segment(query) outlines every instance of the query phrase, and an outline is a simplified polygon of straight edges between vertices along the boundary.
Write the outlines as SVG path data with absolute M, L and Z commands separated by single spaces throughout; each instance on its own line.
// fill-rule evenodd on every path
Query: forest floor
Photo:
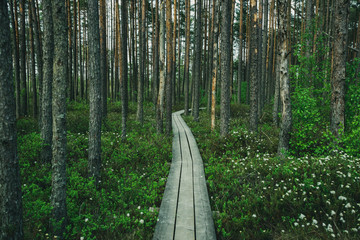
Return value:
M 107 120 L 102 129 L 102 168 L 101 191 L 96 191 L 93 180 L 87 179 L 87 162 L 89 109 L 87 104 L 79 103 L 70 103 L 68 107 L 67 120 L 68 139 L 67 182 L 67 200 L 68 224 L 65 239 L 82 239 L 86 240 L 95 239 L 151 239 L 153 235 L 169 169 L 171 160 L 171 137 L 156 134 L 153 106 L 148 103 L 144 108 L 146 119 L 143 127 L 135 121 L 136 105 L 131 103 L 129 108 L 127 141 L 121 143 L 121 103 L 110 103 Z M 49 164 L 43 164 L 39 161 L 40 157 L 41 143 L 36 121 L 31 118 L 24 118 L 17 121 L 18 139 L 18 147 L 22 181 L 25 239 L 50 239 L 49 219 L 50 213 L 51 173 Z
M 327 156 L 314 157 L 309 154 L 302 157 L 296 157 L 290 156 L 282 161 L 276 157 L 279 129 L 273 126 L 270 108 L 265 111 L 260 119 L 259 134 L 254 134 L 248 131 L 248 124 L 249 110 L 247 105 L 231 105 L 232 116 L 229 135 L 225 138 L 219 137 L 219 128 L 211 133 L 210 126 L 210 115 L 205 111 L 200 111 L 200 123 L 193 122 L 192 117 L 184 117 L 195 136 L 205 165 L 205 170 L 216 230 L 218 239 L 359 239 L 360 223 L 360 160 L 343 152 L 334 152 Z
M 360 227 L 360 159 L 348 155 L 342 152 L 334 152 L 330 155 L 314 157 L 310 154 L 299 157 L 292 157 L 282 160 L 275 157 L 277 146 L 279 129 L 273 126 L 269 108 L 260 118 L 259 135 L 248 132 L 248 105 L 231 105 L 232 115 L 230 133 L 226 138 L 220 138 L 218 129 L 210 132 L 210 117 L 206 110 L 200 111 L 200 123 L 193 122 L 192 117 L 184 117 L 195 136 L 203 159 L 214 221 L 218 239 L 358 239 Z M 120 139 L 121 119 L 121 103 L 110 103 L 108 117 L 102 131 L 102 169 L 101 191 L 95 190 L 94 183 L 87 178 L 88 120 L 89 112 L 88 105 L 81 103 L 69 103 L 67 119 L 68 139 L 67 184 L 67 197 L 68 223 L 66 239 L 152 239 L 171 161 L 171 137 L 157 134 L 155 129 L 154 108 L 152 104 L 145 103 L 145 122 L 143 127 L 135 121 L 136 105 L 132 103 L 129 107 L 128 132 L 127 139 L 123 144 Z M 31 118 L 22 118 L 17 123 L 19 156 L 22 180 L 25 239 L 49 239 L 51 176 L 50 165 L 40 163 L 39 159 L 41 143 L 36 121 Z M 179 110 L 183 106 L 176 106 L 174 111 Z

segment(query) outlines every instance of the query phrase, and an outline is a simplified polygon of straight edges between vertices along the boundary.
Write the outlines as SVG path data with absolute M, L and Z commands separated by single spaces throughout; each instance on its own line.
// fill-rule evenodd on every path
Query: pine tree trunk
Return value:
M 28 18 L 29 26 L 29 36 L 30 56 L 30 63 L 31 61 L 30 68 L 30 79 L 32 90 L 32 110 L 33 116 L 36 120 L 38 116 L 38 111 L 37 92 L 37 85 L 35 71 L 35 47 L 34 40 L 33 27 L 34 23 L 31 17 L 32 13 L 32 10 L 30 4 L 32 3 L 29 3 L 29 15 L 28 13 L 29 20 Z
M 251 57 L 250 68 L 250 130 L 253 132 L 257 132 L 258 124 L 258 103 L 257 105 L 258 97 L 258 47 L 257 49 L 258 43 L 258 29 L 257 0 L 250 0 L 250 14 L 251 18 L 250 20 L 251 28 L 250 26 L 251 31 L 250 52 Z
M 25 24 L 25 0 L 20 0 L 20 6 L 19 4 L 20 14 L 20 32 L 19 36 L 20 44 L 20 100 L 21 98 L 20 105 L 20 117 L 24 117 L 28 114 L 27 95 L 26 71 L 26 45 Z
M 17 6 L 17 0 L 10 0 L 9 3 L 10 4 L 11 22 L 14 36 L 13 37 L 13 45 L 14 71 L 16 95 L 16 118 L 19 118 L 20 114 L 20 75 L 19 54 L 19 32 L 18 27 Z
M 279 65 L 280 69 L 278 78 L 280 82 L 280 94 L 282 105 L 282 115 L 280 131 L 279 138 L 279 143 L 277 153 L 278 156 L 283 158 L 288 155 L 289 147 L 290 136 L 292 121 L 290 90 L 289 68 L 288 59 L 288 48 L 287 46 L 288 42 L 287 21 L 289 16 L 287 14 L 287 9 L 289 6 L 287 0 L 278 0 L 279 24 L 279 28 L 280 60 Z
M 65 230 L 67 214 L 66 201 L 66 160 L 67 156 L 66 121 L 66 102 L 67 68 L 68 59 L 67 58 L 67 34 L 65 1 L 61 0 L 52 0 L 54 36 L 54 50 L 53 73 L 53 100 L 52 104 L 53 122 L 52 169 L 52 191 L 51 196 L 52 218 L 51 222 L 53 235 L 58 237 L 58 239 L 63 239 L 63 234 Z
M 122 0 L 121 13 L 121 22 L 122 26 L 121 30 L 122 32 L 121 53 L 121 63 L 122 67 L 121 80 L 121 89 L 122 111 L 122 130 L 121 137 L 123 141 L 126 139 L 127 120 L 128 108 L 128 70 L 127 63 L 128 65 L 127 56 L 127 34 L 128 18 L 127 13 L 128 9 L 127 4 L 127 0 Z
M 242 38 L 242 34 L 243 16 L 243 0 L 241 0 L 240 3 L 240 7 L 239 32 L 239 47 L 238 66 L 238 88 L 237 97 L 237 101 L 240 105 L 241 101 L 241 85 L 243 77 L 242 68 L 242 55 L 243 49 Z
M 266 100 L 266 90 L 265 90 L 267 86 L 266 84 L 266 80 L 267 64 L 266 65 L 267 54 L 268 30 L 268 1 L 266 0 L 264 2 L 264 32 L 262 40 L 262 47 L 263 45 L 262 54 L 262 63 L 261 61 L 262 68 L 261 77 L 263 84 L 260 95 L 262 96 L 260 100 L 261 100 L 260 104 L 262 109 L 264 105 Z
M 80 1 L 78 0 L 73 0 L 73 25 L 74 23 L 73 30 L 73 36 L 72 34 L 73 40 L 73 75 L 73 90 L 74 100 L 76 100 L 78 96 L 78 71 L 77 46 L 78 48 L 77 39 L 77 5 L 76 1 Z
M 167 61 L 166 68 L 166 134 L 168 135 L 172 134 L 172 54 L 173 56 L 172 47 L 172 33 L 171 18 L 172 20 L 171 11 L 171 0 L 166 0 L 166 20 L 167 18 L 166 27 L 166 45 L 167 43 L 166 49 L 167 53 L 166 60 Z
M 100 20 L 100 64 L 101 84 L 102 94 L 101 92 L 102 97 L 101 102 L 102 100 L 102 117 L 106 119 L 107 113 L 107 91 L 108 87 L 107 80 L 107 62 L 106 35 L 106 0 L 100 0 L 100 16 L 99 14 Z
M 43 67 L 44 79 L 42 93 L 42 102 L 41 106 L 42 116 L 42 120 L 41 137 L 43 141 L 43 146 L 41 154 L 41 158 L 43 163 L 51 163 L 52 153 L 51 147 L 52 145 L 52 94 L 53 72 L 53 65 L 54 43 L 54 37 L 52 15 L 52 9 L 51 0 L 43 0 L 43 25 L 44 29 L 43 42 L 43 48 L 44 52 L 43 57 Z
M 231 35 L 230 25 L 231 21 L 231 6 L 232 8 L 231 0 L 221 0 L 221 42 L 220 46 L 222 55 L 221 56 L 221 92 L 220 115 L 220 134 L 223 138 L 228 134 L 230 117 L 230 82 L 231 74 L 230 70 L 231 58 L 231 43 L 230 39 Z
M 184 101 L 185 107 L 184 111 L 184 115 L 187 116 L 189 112 L 189 90 L 190 92 L 189 85 L 189 73 L 190 53 L 190 0 L 185 0 L 185 8 L 186 14 L 185 12 L 186 22 L 186 31 L 185 36 L 186 40 L 185 47 L 185 56 L 184 75 L 184 97 L 185 97 Z
M 219 23 L 219 14 L 220 0 L 214 0 L 213 3 L 213 22 L 212 26 L 213 32 L 213 53 L 212 72 L 212 76 L 211 97 L 211 130 L 214 131 L 216 122 L 215 123 L 216 114 L 215 109 L 216 111 L 216 85 L 218 73 L 218 47 L 219 27 L 218 29 Z
M 159 12 L 159 0 L 154 0 L 156 1 L 155 6 L 155 18 L 154 27 L 155 31 L 154 42 L 153 50 L 154 48 L 154 61 L 153 66 L 154 64 L 153 83 L 153 102 L 156 107 L 158 94 L 159 76 L 159 18 L 158 20 Z
M 165 70 L 165 0 L 162 0 L 160 7 L 160 18 L 159 16 L 160 22 L 160 40 L 159 65 L 160 75 L 159 90 L 157 102 L 156 124 L 158 133 L 162 133 L 163 131 L 163 118 L 164 112 L 165 90 L 165 79 L 166 75 Z
M 346 54 L 347 28 L 347 21 L 349 14 L 349 0 L 337 0 L 335 8 L 334 34 L 334 42 L 333 55 L 334 59 L 333 64 L 333 72 L 331 82 L 332 89 L 331 100 L 331 130 L 335 137 L 340 139 L 341 135 L 341 130 L 345 129 L 345 81 L 346 59 Z
M 145 32 L 145 16 L 146 0 L 141 0 L 141 20 L 139 19 L 140 23 L 139 40 L 140 44 L 139 45 L 139 49 L 140 57 L 139 55 L 140 63 L 140 71 L 138 84 L 137 95 L 137 113 L 136 117 L 137 121 L 139 121 L 141 125 L 143 125 L 144 119 L 143 105 L 144 97 L 144 88 L 145 74 L 146 52 L 146 48 L 145 43 L 146 45 Z
M 1 1 L 0 4 L 0 64 L 0 138 L 0 198 L 0 239 L 19 240 L 23 239 L 22 201 L 19 160 L 17 153 L 16 120 L 16 109 L 14 93 L 15 91 L 13 83 L 11 49 L 11 42 L 7 1 Z
M 39 27 L 38 18 L 36 12 L 35 4 L 35 0 L 31 0 L 30 2 L 31 6 L 31 16 L 33 24 L 33 38 L 36 56 L 37 68 L 38 71 L 37 80 L 39 92 L 39 106 L 36 107 L 36 112 L 40 114 L 38 114 L 39 124 L 39 129 L 43 128 L 41 127 L 42 122 L 42 115 L 41 111 L 42 97 L 43 71 L 42 50 Z
M 201 0 L 196 0 L 196 5 L 197 3 L 196 10 L 197 11 L 196 18 L 196 26 L 195 47 L 194 45 L 195 51 L 195 72 L 193 73 L 194 77 L 193 76 L 194 86 L 194 90 L 193 94 L 194 98 L 194 106 L 192 110 L 193 116 L 195 121 L 199 121 L 199 108 L 201 79 L 201 75 L 202 43 L 201 45 L 202 39 L 202 30 L 201 13 L 202 5 Z
M 101 77 L 101 61 L 99 62 L 101 56 L 100 52 L 101 50 L 99 26 L 99 9 L 97 0 L 88 0 L 88 20 L 89 60 L 89 96 L 90 100 L 89 143 L 88 158 L 89 176 L 94 178 L 96 187 L 99 188 L 100 182 L 101 153 L 101 121 L 103 112 L 102 109 L 102 96 L 103 90 L 102 86 L 103 80 Z
M 72 59 L 73 53 L 72 48 L 73 50 L 72 41 L 72 28 L 71 11 L 71 7 L 70 0 L 67 0 L 66 3 L 67 13 L 68 33 L 68 80 L 68 92 L 67 94 L 71 102 L 72 101 L 74 100 L 74 85 L 72 79 Z

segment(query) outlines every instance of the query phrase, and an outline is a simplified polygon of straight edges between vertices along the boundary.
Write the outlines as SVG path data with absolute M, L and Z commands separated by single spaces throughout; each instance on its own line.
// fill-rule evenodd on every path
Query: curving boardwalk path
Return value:
M 209 240 L 216 239 L 216 237 L 205 177 L 202 159 L 193 134 L 180 115 L 185 111 L 181 110 L 172 114 L 173 139 L 172 152 L 173 153 L 172 162 L 163 197 L 160 209 L 158 222 L 155 229 L 153 240 L 161 239 L 168 240 L 172 239 L 181 240 L 190 240 L 194 239 L 201 240 Z

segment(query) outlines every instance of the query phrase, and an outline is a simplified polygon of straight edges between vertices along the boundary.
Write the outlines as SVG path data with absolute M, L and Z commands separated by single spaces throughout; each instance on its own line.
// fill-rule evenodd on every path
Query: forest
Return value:
M 0 240 L 47 239 L 158 239 L 154 234 L 173 166 L 175 140 L 178 133 L 173 113 L 184 109 L 183 118 L 193 134 L 202 159 L 211 213 L 217 239 L 359 239 L 360 225 L 360 2 L 354 0 L 0 0 Z

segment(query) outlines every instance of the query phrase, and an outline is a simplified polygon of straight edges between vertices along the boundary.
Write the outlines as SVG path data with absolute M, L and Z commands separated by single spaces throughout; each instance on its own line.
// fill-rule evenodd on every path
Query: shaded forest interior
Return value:
M 352 0 L 123 0 L 9 0 L 0 2 L 0 161 L 0 239 L 148 239 L 152 238 L 171 160 L 172 112 L 184 109 L 184 118 L 193 130 L 203 158 L 216 232 L 218 239 L 258 239 L 319 238 L 356 239 L 360 230 L 360 137 L 360 2 Z

